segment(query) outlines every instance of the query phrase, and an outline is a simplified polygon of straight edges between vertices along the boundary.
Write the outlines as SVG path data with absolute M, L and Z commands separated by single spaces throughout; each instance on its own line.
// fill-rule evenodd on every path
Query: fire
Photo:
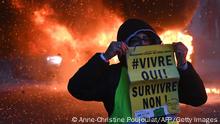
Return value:
M 99 32 L 97 38 L 95 38 L 96 42 L 97 40 L 100 47 L 101 46 L 105 48 L 106 50 L 107 48 L 111 42 L 112 41 L 116 41 L 116 37 L 119 26 L 123 23 L 122 22 L 119 18 L 116 18 L 115 21 L 115 23 L 111 26 L 111 30 Z M 110 64 L 114 64 L 119 62 L 118 57 L 117 56 L 113 57 L 110 61 Z
M 54 14 L 53 10 L 47 6 L 46 6 L 42 8 L 42 9 L 34 11 L 34 15 L 33 19 L 35 23 L 36 27 L 37 25 L 41 31 L 47 34 L 53 43 L 56 46 L 57 43 L 63 43 L 67 42 L 71 45 L 70 46 L 74 48 L 75 47 L 75 43 L 74 39 L 72 35 L 66 26 L 63 25 L 58 23 L 56 20 L 53 20 L 47 17 L 49 16 L 53 14 Z
M 94 53 L 99 52 L 104 52 L 107 48 L 111 41 L 116 41 L 116 37 L 118 28 L 122 23 L 121 19 L 119 17 L 115 16 L 112 17 L 112 20 L 103 22 L 103 19 L 98 27 L 93 27 L 95 32 L 88 32 L 81 34 L 76 31 L 74 27 L 69 27 L 65 24 L 61 23 L 56 17 L 58 16 L 55 10 L 53 10 L 50 6 L 46 5 L 41 8 L 38 8 L 33 11 L 33 15 L 31 17 L 33 24 L 38 32 L 44 35 L 39 35 L 35 42 L 37 45 L 38 50 L 42 48 L 46 49 L 44 53 L 51 55 L 56 54 L 60 54 L 62 58 L 62 65 L 60 65 L 61 71 L 62 73 L 60 77 L 63 78 L 60 80 L 67 80 L 72 74 L 75 71 L 85 63 Z M 52 63 L 61 64 L 60 59 L 47 58 L 48 61 L 53 61 Z M 110 62 L 110 64 L 117 63 L 118 61 L 117 57 L 114 57 Z M 36 49 L 31 49 L 32 51 Z M 41 52 L 37 52 L 39 53 L 41 54 Z M 67 81 L 62 81 L 65 82 Z
M 49 35 L 50 33 L 51 38 L 57 41 L 64 42 L 68 41 L 72 43 L 74 43 L 73 40 L 73 39 L 72 35 L 68 32 L 67 28 L 61 25 L 56 25 L 56 24 L 53 26 L 49 27 L 45 30 Z
M 193 40 L 192 36 L 191 36 L 187 34 L 182 33 L 181 31 L 172 30 L 168 30 L 166 31 L 160 35 L 160 37 L 164 44 L 170 44 L 174 42 L 178 42 L 180 41 L 188 48 L 188 52 L 187 57 L 186 59 L 191 62 L 192 62 L 191 55 L 193 53 L 193 49 L 192 40 Z M 113 41 L 114 39 L 114 37 L 112 37 L 117 35 L 114 32 L 117 32 L 117 28 L 114 28 L 114 30 L 112 30 L 112 32 L 105 33 L 101 32 L 100 35 L 99 39 L 96 39 L 99 41 L 99 45 L 107 47 L 108 46 L 110 42 L 108 41 Z M 112 58 L 110 62 L 111 64 L 118 63 L 119 61 L 116 55 L 114 58 Z M 119 27 L 122 23 L 123 22 L 119 21 L 117 22 L 115 27 Z
M 206 88 L 206 93 L 209 94 L 215 94 L 219 95 L 220 93 L 220 89 L 216 88 Z
M 48 16 L 52 14 L 53 14 L 52 8 L 51 10 L 48 6 L 45 6 L 45 7 L 39 10 L 34 11 L 34 20 L 36 24 L 43 24 L 45 22 L 46 16 Z
M 90 33 L 81 35 L 75 33 L 78 33 L 73 31 L 75 27 L 68 27 L 64 24 L 60 23 L 56 18 L 56 14 L 54 10 L 47 5 L 46 5 L 41 8 L 34 11 L 33 13 L 32 20 L 37 29 L 38 30 L 46 35 L 45 37 L 39 37 L 40 40 L 35 42 L 40 42 L 41 46 L 46 46 L 47 52 L 53 50 L 58 52 L 53 54 L 61 53 L 63 60 L 62 65 L 66 66 L 65 67 L 65 71 L 71 74 L 73 70 L 69 70 L 73 67 L 71 66 L 77 67 L 81 67 L 94 53 L 99 52 L 104 52 L 112 41 L 116 41 L 116 37 L 119 26 L 122 24 L 122 20 L 118 16 L 113 16 L 112 19 L 95 28 L 99 29 L 95 32 L 90 32 L 96 35 L 90 36 Z M 192 40 L 192 36 L 182 33 L 179 31 L 173 31 L 169 30 L 160 35 L 162 40 L 165 44 L 174 42 L 181 41 L 186 45 L 189 51 L 188 53 L 187 60 L 191 61 L 190 56 L 193 51 Z M 119 63 L 117 56 L 110 60 L 110 64 Z
M 174 42 L 182 42 L 188 49 L 188 53 L 186 59 L 190 62 L 192 62 L 191 56 L 193 52 L 193 48 L 192 41 L 193 40 L 192 36 L 191 36 L 187 34 L 185 34 L 179 31 L 171 30 L 167 30 L 169 31 L 166 31 L 160 35 L 160 37 L 164 44 L 170 44 Z

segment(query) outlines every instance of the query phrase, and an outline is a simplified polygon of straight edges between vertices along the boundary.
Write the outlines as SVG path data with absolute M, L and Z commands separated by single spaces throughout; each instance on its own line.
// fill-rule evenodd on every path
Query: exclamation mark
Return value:
M 163 79 L 162 75 L 160 70 L 158 70 L 159 75 L 160 79 Z
M 164 68 L 163 71 L 166 79 L 167 77 L 168 79 L 166 72 L 166 70 Z
M 165 97 L 165 103 L 167 103 L 167 95 L 163 96 Z

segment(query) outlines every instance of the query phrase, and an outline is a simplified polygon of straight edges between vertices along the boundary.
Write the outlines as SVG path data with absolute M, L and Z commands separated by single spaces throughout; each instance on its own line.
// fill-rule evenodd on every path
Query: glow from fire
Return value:
M 71 35 L 68 31 L 66 27 L 59 25 L 54 25 L 56 26 L 52 26 L 46 30 L 49 35 L 50 33 L 50 35 L 54 40 L 62 42 L 69 41 L 73 41 L 73 39 Z
M 46 58 L 48 63 L 51 64 L 58 65 L 59 67 L 62 62 L 62 57 L 60 56 L 49 56 Z
M 60 24 L 54 20 L 47 18 L 50 15 L 54 14 L 53 10 L 47 6 L 46 6 L 42 8 L 42 9 L 34 11 L 34 15 L 33 19 L 36 25 L 39 26 L 39 29 L 48 35 L 52 40 L 54 44 L 60 43 L 64 43 L 66 42 L 70 43 L 69 45 L 74 48 L 75 47 L 75 43 L 74 39 L 72 35 L 66 26 Z
M 206 93 L 209 94 L 215 94 L 219 95 L 220 93 L 220 89 L 216 88 L 206 88 Z
M 58 58 L 47 58 L 47 60 L 53 63 L 57 63 L 58 64 L 62 62 L 62 78 L 67 79 L 73 75 L 75 71 L 85 63 L 94 53 L 99 52 L 104 52 L 108 46 L 111 41 L 115 41 L 117 33 L 119 27 L 122 23 L 122 20 L 118 17 L 114 15 L 109 16 L 108 14 L 101 17 L 103 19 L 96 19 L 99 20 L 105 20 L 103 25 L 95 26 L 93 27 L 95 32 L 91 32 L 96 34 L 95 36 L 88 38 L 84 38 L 84 36 L 76 35 L 73 31 L 74 27 L 69 27 L 60 22 L 62 22 L 58 17 L 57 19 L 56 11 L 48 5 L 44 5 L 39 7 L 39 6 L 28 9 L 34 14 L 30 14 L 31 20 L 36 27 L 34 27 L 29 31 L 40 32 L 46 35 L 41 35 L 30 33 L 32 36 L 36 35 L 39 39 L 36 38 L 32 43 L 31 51 L 35 54 L 36 53 L 40 53 L 43 51 L 46 53 L 52 49 L 55 49 L 55 51 L 61 53 L 62 57 Z M 190 58 L 193 51 L 193 47 L 192 42 L 193 38 L 189 35 L 177 30 L 168 30 L 163 32 L 160 36 L 164 44 L 170 44 L 174 42 L 183 42 L 187 46 L 188 50 L 187 60 L 191 62 L 193 60 Z M 16 8 L 20 10 L 29 6 L 23 3 L 19 0 L 12 0 L 12 5 Z M 207 94 L 215 94 L 220 95 L 220 89 L 214 87 L 212 88 L 206 88 Z M 116 56 L 110 60 L 110 65 L 118 62 L 118 57 Z M 51 89 L 56 91 L 61 89 L 60 85 L 56 86 L 51 86 Z M 65 84 L 63 90 L 66 90 L 66 86 Z M 81 18 L 75 20 L 81 21 Z M 85 14 L 86 16 L 90 16 L 89 14 Z M 48 55 L 55 55 L 54 53 Z M 96 29 L 102 29 L 97 31 Z M 61 82 L 67 82 L 66 80 Z M 86 19 L 91 19 L 87 17 Z M 90 33 L 87 34 L 90 36 Z M 99 18 L 98 16 L 95 18 Z M 37 45 L 33 44 L 36 43 Z M 111 17 L 111 19 L 108 18 Z
M 37 48 L 44 48 L 46 52 L 45 53 L 50 55 L 53 54 L 60 54 L 62 58 L 62 64 L 61 69 L 62 73 L 60 77 L 63 82 L 64 82 L 76 71 L 93 55 L 97 52 L 104 52 L 107 48 L 111 41 L 115 41 L 116 39 L 117 31 L 119 27 L 122 23 L 121 19 L 116 16 L 112 15 L 112 20 L 105 22 L 101 20 L 98 26 L 94 27 L 94 32 L 88 32 L 81 34 L 78 32 L 74 32 L 75 28 L 73 27 L 69 27 L 59 21 L 56 17 L 57 16 L 54 10 L 47 5 L 46 5 L 41 8 L 36 9 L 31 17 L 33 23 L 38 31 L 44 35 L 36 36 L 40 39 L 35 41 L 39 47 Z M 110 60 L 110 64 L 117 63 L 118 61 L 117 57 L 115 57 Z M 49 59 L 56 63 L 57 63 L 59 59 Z M 31 49 L 31 51 L 33 50 L 35 49 Z M 42 52 L 38 52 L 40 54 Z M 92 27 L 87 27 L 90 28 Z
M 11 0 L 12 5 L 16 8 L 19 9 L 24 8 L 25 7 L 20 0 Z M 3 2 L 4 2 L 4 1 L 3 0 Z
M 122 22 L 121 20 L 117 18 L 116 20 L 115 18 L 115 22 L 114 25 L 113 25 L 110 27 L 112 28 L 107 31 L 103 31 L 98 33 L 98 36 L 93 40 L 98 41 L 99 46 L 101 46 L 105 48 L 106 49 L 109 45 L 111 42 L 112 41 L 116 41 L 116 37 L 119 26 L 123 23 Z M 118 57 L 117 56 L 113 57 L 110 61 L 110 64 L 115 64 L 119 62 Z
M 169 31 L 166 31 L 160 35 L 160 37 L 164 44 L 170 44 L 174 42 L 182 42 L 188 49 L 188 53 L 186 59 L 190 62 L 192 62 L 191 56 L 193 52 L 193 48 L 192 41 L 193 40 L 192 36 L 191 36 L 187 34 L 185 34 L 179 31 L 171 30 L 167 30 Z
M 44 7 L 44 8 L 34 11 L 34 19 L 35 23 L 39 25 L 40 24 L 44 24 L 45 22 L 46 17 L 53 14 L 54 13 L 52 9 L 51 9 L 47 6 Z
M 61 48 L 62 56 L 65 59 L 65 61 L 69 61 L 77 67 L 81 67 L 83 63 L 87 61 L 92 55 L 91 56 L 92 53 L 101 52 L 105 52 L 111 41 L 116 41 L 116 37 L 119 26 L 122 24 L 122 20 L 120 18 L 116 17 L 112 20 L 108 22 L 106 22 L 101 26 L 96 28 L 98 28 L 102 29 L 97 31 L 95 37 L 88 37 L 88 38 L 74 34 L 72 30 L 68 29 L 65 25 L 60 23 L 56 20 L 53 18 L 51 18 L 51 15 L 55 15 L 54 11 L 48 6 L 44 6 L 44 7 L 35 11 L 34 10 L 34 15 L 32 19 L 34 23 L 40 31 L 45 33 L 49 38 L 50 39 L 45 39 L 46 41 L 42 44 L 45 45 L 45 42 L 51 42 L 52 46 L 51 45 L 48 49 L 52 49 L 50 47 Z M 191 61 L 190 55 L 193 53 L 192 38 L 192 36 L 183 33 L 179 31 L 172 30 L 168 30 L 161 34 L 160 36 L 164 44 L 171 44 L 171 43 L 180 41 L 184 43 L 187 47 L 188 48 L 188 52 L 187 61 Z M 118 57 L 116 56 L 110 60 L 110 64 L 114 64 L 119 62 Z M 66 66 L 66 71 L 70 68 Z M 85 51 L 89 52 L 87 53 L 83 52 Z M 90 55 L 87 54 L 90 53 Z M 113 21 L 114 23 L 111 22 Z

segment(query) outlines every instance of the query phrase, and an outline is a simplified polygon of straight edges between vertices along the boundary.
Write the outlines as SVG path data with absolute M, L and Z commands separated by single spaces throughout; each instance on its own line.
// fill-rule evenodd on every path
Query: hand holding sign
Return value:
M 128 75 L 130 80 L 130 84 L 129 88 L 132 114 L 133 117 L 144 118 L 148 118 L 168 115 L 169 114 L 174 114 L 179 112 L 179 107 L 178 86 L 179 74 L 175 64 L 174 53 L 174 48 L 171 44 L 167 45 L 158 45 L 140 46 L 135 48 L 137 49 L 130 48 L 126 56 L 127 58 L 128 71 Z M 185 49 L 183 49 L 181 44 L 179 45 L 175 44 L 177 52 L 183 52 L 183 56 L 184 54 Z
M 179 67 L 183 65 L 187 62 L 186 60 L 186 56 L 188 51 L 187 47 L 181 42 L 179 42 L 171 44 L 173 45 L 174 51 L 176 53 L 177 63 L 178 68 Z
M 128 49 L 127 45 L 123 42 L 120 42 L 112 41 L 108 47 L 105 53 L 103 54 L 106 59 L 108 60 L 112 58 L 116 55 L 123 56 L 121 55 L 125 55 Z

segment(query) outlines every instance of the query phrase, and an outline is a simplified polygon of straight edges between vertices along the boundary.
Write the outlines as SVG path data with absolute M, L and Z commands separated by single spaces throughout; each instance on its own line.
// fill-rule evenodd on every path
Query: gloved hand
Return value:
M 177 63 L 177 67 L 181 67 L 180 68 L 186 64 L 187 62 L 186 58 L 188 50 L 186 46 L 181 42 L 177 42 L 172 44 L 174 49 L 175 55 L 176 53 Z
M 127 50 L 128 50 L 128 46 L 123 42 L 112 41 L 103 55 L 104 56 L 106 60 L 110 60 L 112 58 L 116 55 L 120 56 L 119 57 L 126 54 Z

